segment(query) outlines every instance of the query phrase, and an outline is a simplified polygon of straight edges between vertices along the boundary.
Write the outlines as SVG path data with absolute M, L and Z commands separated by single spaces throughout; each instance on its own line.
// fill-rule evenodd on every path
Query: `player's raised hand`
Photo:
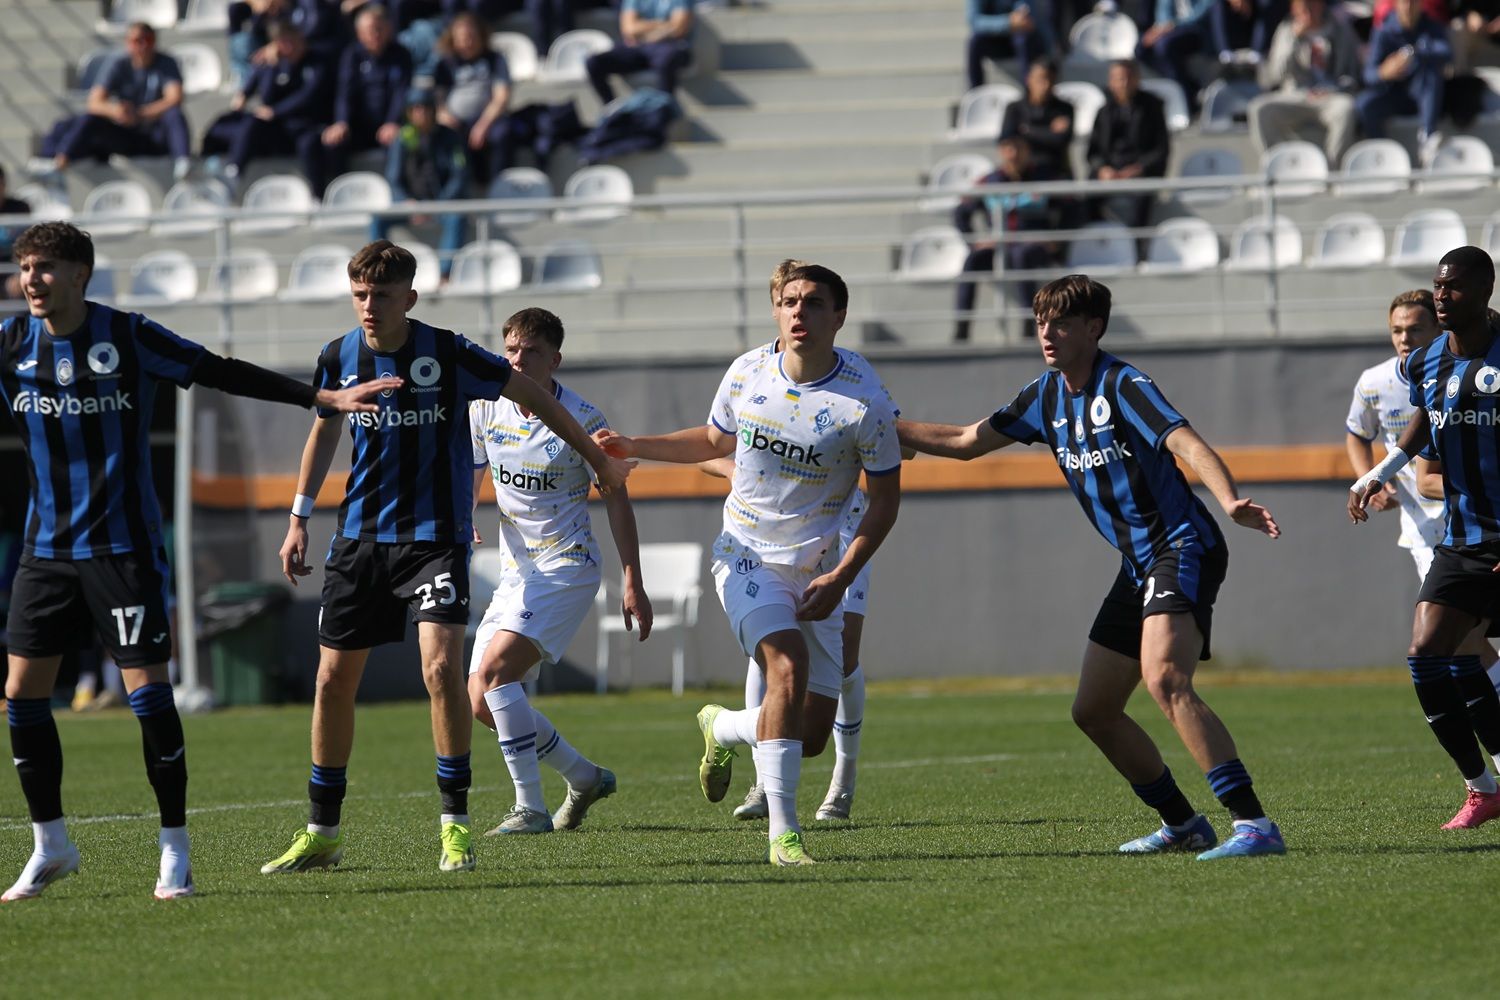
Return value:
M 623 620 L 627 631 L 632 631 L 632 619 L 640 625 L 638 641 L 645 641 L 650 635 L 654 618 L 652 606 L 648 597 L 643 589 L 627 584 L 623 591 L 621 605 Z
M 826 619 L 837 609 L 847 588 L 841 583 L 836 575 L 830 573 L 818 577 L 811 581 L 799 599 L 796 615 L 798 620 L 809 621 L 817 621 Z
M 635 445 L 633 439 L 620 434 L 609 428 L 602 428 L 594 433 L 593 437 L 596 443 L 610 456 L 623 459 L 635 458 Z
M 317 405 L 324 409 L 330 409 L 342 412 L 379 412 L 380 405 L 374 401 L 379 394 L 397 389 L 403 384 L 403 380 L 393 376 L 371 381 L 358 383 L 346 388 L 334 390 L 320 389 L 317 395 Z
M 606 452 L 604 465 L 595 469 L 597 480 L 601 494 L 607 495 L 613 490 L 624 486 L 630 472 L 638 464 L 633 460 L 626 460 Z
M 285 577 L 295 587 L 298 582 L 297 578 L 309 575 L 312 569 L 306 563 L 306 556 L 308 545 L 308 536 L 305 519 L 292 515 L 286 538 L 279 552 Z
M 1280 530 L 1267 508 L 1255 503 L 1249 498 L 1240 498 L 1225 508 L 1226 512 L 1235 523 L 1263 532 L 1273 539 L 1279 537 Z

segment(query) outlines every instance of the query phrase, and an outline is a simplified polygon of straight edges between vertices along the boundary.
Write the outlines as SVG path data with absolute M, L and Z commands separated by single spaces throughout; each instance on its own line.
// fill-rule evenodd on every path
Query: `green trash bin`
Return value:
M 284 612 L 291 599 L 287 588 L 279 584 L 259 582 L 229 582 L 218 585 L 207 592 L 200 607 L 199 638 L 207 643 L 212 674 L 215 703 L 220 706 L 271 704 L 283 701 L 285 658 L 281 643 Z

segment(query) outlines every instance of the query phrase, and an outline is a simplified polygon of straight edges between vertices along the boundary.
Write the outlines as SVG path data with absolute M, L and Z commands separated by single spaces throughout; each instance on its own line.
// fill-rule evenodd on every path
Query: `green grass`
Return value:
M 85 867 L 36 901 L 0 908 L 4 996 L 683 996 L 1112 996 L 1481 996 L 1494 974 L 1489 959 L 1500 828 L 1449 834 L 1438 829 L 1461 801 L 1461 783 L 1423 725 L 1410 689 L 1392 679 L 1360 684 L 1219 686 L 1210 690 L 1290 847 L 1287 857 L 1199 864 L 1190 857 L 1120 858 L 1116 845 L 1153 827 L 1151 816 L 1069 721 L 1067 693 L 874 689 L 870 696 L 854 821 L 830 829 L 807 823 L 816 868 L 778 871 L 764 864 L 764 832 L 729 817 L 749 779 L 738 774 L 726 803 L 707 805 L 696 787 L 696 702 L 656 694 L 538 701 L 575 744 L 618 772 L 621 788 L 575 833 L 481 843 L 477 873 L 437 872 L 437 805 L 425 704 L 362 707 L 345 817 L 346 862 L 336 871 L 264 878 L 257 867 L 282 851 L 305 819 L 308 709 L 241 710 L 187 719 L 197 898 L 169 903 L 152 901 L 156 826 L 133 718 L 58 716 L 67 757 L 66 801 Z M 498 750 L 486 734 L 476 745 L 475 825 L 493 825 L 513 799 Z M 0 807 L 0 873 L 8 883 L 30 850 L 25 811 L 12 778 Z M 1147 700 L 1133 706 L 1159 740 L 1190 798 L 1227 828 L 1188 758 Z M 831 759 L 809 762 L 799 801 L 806 821 L 827 784 Z M 561 782 L 544 768 L 550 802 L 559 801 Z

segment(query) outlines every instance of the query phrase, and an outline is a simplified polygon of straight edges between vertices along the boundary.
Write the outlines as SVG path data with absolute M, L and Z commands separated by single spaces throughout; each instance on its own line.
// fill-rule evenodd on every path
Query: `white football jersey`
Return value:
M 474 401 L 470 413 L 475 469 L 489 465 L 500 514 L 498 543 L 506 555 L 503 572 L 522 576 L 588 567 L 598 574 L 601 556 L 591 530 L 588 501 L 594 473 L 580 455 L 534 415 L 526 418 L 514 402 L 504 398 L 494 401 Z M 600 410 L 554 380 L 554 394 L 561 404 L 590 435 L 608 425 Z
M 1393 357 L 1363 372 L 1357 381 L 1346 425 L 1349 432 L 1368 441 L 1380 439 L 1388 450 L 1394 448 L 1416 412 L 1410 402 L 1410 387 L 1400 370 L 1397 357 Z M 1440 543 L 1445 534 L 1445 501 L 1424 498 L 1418 493 L 1416 465 L 1414 461 L 1401 470 L 1393 481 L 1400 503 L 1401 534 L 1399 544 L 1403 548 L 1432 547 Z
M 837 539 L 861 470 L 877 475 L 895 471 L 901 463 L 894 403 L 867 361 L 855 353 L 836 348 L 835 368 L 816 382 L 798 385 L 782 372 L 782 355 L 759 350 L 742 357 L 725 373 L 708 417 L 720 431 L 736 436 L 735 471 L 724 509 L 723 531 L 715 545 L 715 555 L 732 558 L 745 549 L 764 562 L 789 565 L 805 573 L 815 570 Z

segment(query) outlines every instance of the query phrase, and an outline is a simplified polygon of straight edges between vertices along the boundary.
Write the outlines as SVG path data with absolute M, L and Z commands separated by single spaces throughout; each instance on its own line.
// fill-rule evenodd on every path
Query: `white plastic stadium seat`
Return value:
M 1097 273 L 1114 269 L 1131 268 L 1137 264 L 1137 251 L 1135 239 L 1131 236 L 1127 227 L 1115 222 L 1103 221 L 1089 224 L 1083 227 L 1084 235 L 1072 239 L 1068 246 L 1067 266 L 1071 271 Z
M 1405 148 L 1399 143 L 1389 139 L 1368 139 L 1355 143 L 1343 155 L 1341 177 L 1335 191 L 1341 196 L 1364 196 L 1390 194 L 1405 190 L 1409 185 L 1412 171 L 1410 158 Z
M 672 691 L 679 698 L 683 693 L 685 679 L 686 645 L 689 632 L 696 627 L 704 547 L 697 543 L 647 543 L 640 546 L 641 573 L 666 607 L 658 605 L 652 627 L 653 635 L 668 630 L 678 630 L 672 658 Z M 597 651 L 596 692 L 605 693 L 608 689 L 608 680 L 611 636 L 626 630 L 619 608 L 620 586 L 607 579 L 596 593 L 596 609 L 599 625 Z M 627 666 L 634 642 L 627 644 Z
M 1489 187 L 1492 182 L 1489 176 L 1494 170 L 1494 158 L 1488 143 L 1475 135 L 1455 135 L 1444 138 L 1425 167 L 1424 179 L 1419 184 L 1419 190 L 1424 193 L 1469 191 Z
M 1131 18 L 1123 14 L 1095 12 L 1079 18 L 1068 33 L 1071 50 L 1069 62 L 1103 65 L 1117 59 L 1133 58 L 1139 39 L 1138 28 Z
M 491 183 L 487 193 L 488 199 L 524 202 L 529 199 L 552 199 L 553 193 L 550 179 L 544 171 L 531 167 L 512 167 L 501 172 Z M 491 217 L 496 224 L 502 226 L 517 226 L 529 224 L 546 218 L 547 212 L 539 209 L 505 208 L 496 210 Z
M 229 257 L 218 260 L 210 267 L 206 298 L 215 301 L 242 303 L 271 299 L 276 295 L 278 284 L 278 269 L 270 252 L 256 248 L 242 248 L 234 251 Z
M 197 234 L 211 232 L 217 227 L 220 214 L 231 207 L 231 199 L 228 189 L 217 180 L 198 181 L 183 180 L 174 185 L 164 197 L 161 213 L 172 217 L 153 223 L 151 230 L 153 236 Z
M 907 236 L 902 245 L 899 266 L 899 277 L 909 281 L 939 281 L 950 280 L 960 276 L 969 248 L 963 234 L 950 225 L 919 230 Z
M 168 54 L 177 61 L 182 77 L 184 95 L 216 92 L 224 81 L 223 65 L 217 52 L 205 43 L 181 43 L 173 46 Z
M 201 34 L 221 33 L 225 31 L 229 25 L 228 10 L 229 4 L 223 0 L 189 0 L 183 18 L 177 25 L 177 31 Z
M 416 273 L 412 288 L 421 295 L 432 295 L 438 293 L 441 287 L 441 272 L 440 259 L 436 250 L 427 244 L 418 242 L 409 242 L 401 244 L 416 258 Z
M 116 298 L 116 278 L 112 261 L 96 253 L 94 266 L 86 290 L 87 298 L 93 301 L 112 303 Z
M 159 31 L 174 27 L 178 19 L 178 0 L 114 0 L 109 13 L 109 25 L 113 31 L 123 32 L 129 24 L 136 22 L 145 22 Z
M 605 32 L 593 29 L 578 29 L 561 35 L 551 43 L 538 79 L 548 83 L 574 83 L 587 82 L 585 63 L 589 56 L 613 48 L 614 40 Z
M 315 209 L 316 203 L 308 184 L 301 176 L 289 174 L 272 174 L 261 178 L 252 183 L 246 191 L 241 203 L 241 209 L 254 215 L 237 220 L 230 225 L 233 233 L 263 233 L 284 231 L 305 225 L 309 214 Z
M 41 183 L 30 183 L 17 188 L 13 196 L 25 202 L 31 207 L 31 219 L 35 221 L 65 221 L 73 217 L 73 212 L 65 191 L 47 186 Z
M 537 264 L 533 284 L 538 290 L 566 292 L 582 292 L 599 288 L 603 283 L 602 267 L 599 256 L 592 246 L 580 241 L 560 241 L 545 248 Z
M 1500 112 L 1500 67 L 1490 66 L 1470 66 L 1469 72 L 1483 80 L 1486 85 L 1486 91 L 1482 99 L 1482 111 L 1487 115 L 1494 115 Z
M 1246 220 L 1237 227 L 1230 240 L 1230 256 L 1224 265 L 1227 270 L 1248 271 L 1261 271 L 1293 267 L 1301 263 L 1303 252 L 1303 238 L 1296 225 L 1288 218 L 1277 214 L 1273 224 L 1261 216 Z
M 1405 216 L 1397 225 L 1392 241 L 1390 264 L 1398 267 L 1433 268 L 1448 251 L 1468 244 L 1467 231 L 1462 219 L 1455 210 L 1444 208 L 1432 208 L 1413 212 Z
M 606 221 L 628 215 L 634 195 L 633 184 L 628 173 L 618 166 L 601 164 L 581 168 L 573 173 L 565 183 L 562 197 L 577 206 L 558 209 L 555 214 L 556 221 L 564 223 L 580 223 Z
M 471 242 L 456 252 L 454 256 L 447 293 L 454 295 L 480 295 L 489 292 L 501 292 L 515 289 L 522 284 L 522 267 L 520 255 L 514 246 L 501 240 Z
M 974 186 L 978 180 L 995 168 L 990 158 L 974 153 L 961 153 L 942 158 L 930 171 L 926 186 L 929 196 L 923 199 L 920 206 L 923 212 L 949 212 L 957 206 L 961 195 Z
M 998 138 L 1006 109 L 1009 104 L 1021 100 L 1023 95 L 1021 89 L 1011 84 L 995 83 L 972 88 L 964 94 L 959 103 L 955 125 L 949 134 L 949 139 L 956 142 L 979 141 L 993 142 Z
M 1313 268 L 1363 267 L 1383 263 L 1386 254 L 1385 234 L 1378 221 L 1367 213 L 1342 213 L 1326 219 L 1315 235 L 1312 254 L 1306 265 Z
M 1273 145 L 1262 154 L 1261 169 L 1275 188 L 1275 197 L 1284 199 L 1308 197 L 1325 191 L 1328 174 L 1328 164 L 1322 149 L 1313 143 L 1301 140 L 1292 140 Z
M 1104 92 L 1094 84 L 1083 81 L 1064 81 L 1056 84 L 1054 90 L 1058 97 L 1072 104 L 1075 110 L 1074 119 L 1074 137 L 1085 138 L 1090 135 L 1097 115 L 1107 102 Z
M 370 171 L 355 171 L 334 178 L 325 190 L 322 202 L 323 213 L 312 220 L 315 229 L 334 230 L 367 229 L 371 223 L 370 213 L 355 210 L 388 208 L 392 202 L 391 190 L 384 176 Z
M 1230 131 L 1240 127 L 1250 101 L 1261 92 L 1260 86 L 1251 79 L 1220 79 L 1212 81 L 1201 95 L 1200 130 L 1204 132 L 1219 132 Z
M 129 293 L 121 301 L 134 305 L 156 305 L 185 302 L 195 298 L 198 290 L 198 276 L 191 259 L 183 251 L 167 249 L 150 252 L 139 258 L 132 268 Z
M 84 217 L 83 227 L 96 237 L 120 236 L 143 232 L 147 224 L 144 218 L 153 212 L 151 195 L 144 185 L 135 180 L 121 179 L 104 182 L 92 189 L 86 197 L 80 214 Z
M 1181 87 L 1176 81 L 1165 78 L 1143 78 L 1140 83 L 1141 90 L 1148 92 L 1161 99 L 1164 104 L 1164 115 L 1169 131 L 1175 132 L 1187 129 L 1191 123 L 1186 97 Z
M 1141 266 L 1142 272 L 1171 273 L 1200 271 L 1216 268 L 1220 260 L 1220 250 L 1218 237 L 1210 223 L 1198 217 L 1184 217 L 1165 221 L 1158 225 L 1148 245 L 1146 259 Z
M 1211 148 L 1196 150 L 1181 163 L 1178 173 L 1181 178 L 1229 177 L 1243 175 L 1243 164 L 1238 154 L 1228 149 Z M 1204 188 L 1181 191 L 1177 196 L 1182 203 L 1208 203 L 1225 201 L 1234 196 L 1233 188 Z
M 1489 217 L 1484 226 L 1480 245 L 1495 259 L 1500 260 L 1500 211 Z
M 502 55 L 506 62 L 512 82 L 521 82 L 534 80 L 538 74 L 540 66 L 539 56 L 533 42 L 527 35 L 518 32 L 496 31 L 490 37 L 490 47 Z
M 348 296 L 350 292 L 347 265 L 354 251 L 342 245 L 320 244 L 301 250 L 291 263 L 287 283 L 279 297 L 286 301 L 326 301 Z

